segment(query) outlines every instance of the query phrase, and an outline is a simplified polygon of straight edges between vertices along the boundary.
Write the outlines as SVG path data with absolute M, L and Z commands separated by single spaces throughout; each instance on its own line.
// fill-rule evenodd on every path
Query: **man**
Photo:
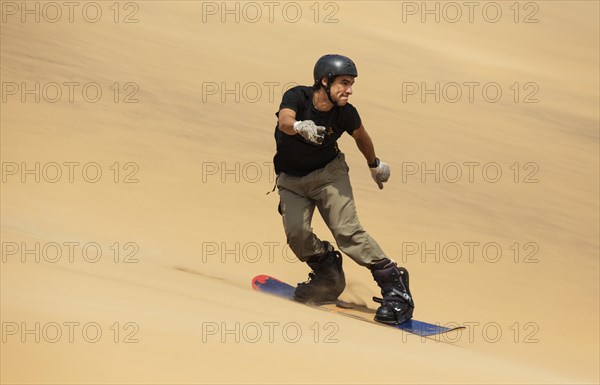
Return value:
M 341 251 L 353 259 L 357 263 L 370 269 L 375 280 L 381 289 L 383 299 L 374 299 L 381 303 L 376 313 L 375 320 L 386 323 L 401 323 L 412 318 L 414 304 L 410 293 L 408 271 L 386 257 L 378 244 L 364 230 L 358 220 L 348 173 L 349 169 L 337 144 L 337 140 L 345 131 L 354 138 L 358 148 L 365 157 L 373 178 L 381 190 L 391 174 L 389 166 L 377 158 L 371 138 L 363 126 L 357 110 L 348 102 L 355 80 L 358 75 L 354 62 L 345 56 L 332 54 L 321 57 L 314 66 L 314 83 L 313 87 L 297 86 L 285 92 L 277 114 L 278 122 L 275 132 L 277 150 L 274 160 L 275 171 L 278 175 L 277 186 L 280 198 L 279 209 L 282 216 L 288 244 L 297 257 L 312 269 L 307 282 L 300 283 L 295 290 L 295 299 L 301 302 L 326 302 L 335 301 L 345 288 L 345 276 L 343 271 L 341 254 L 327 241 L 321 241 L 312 231 L 311 223 L 314 210 L 318 209 Z

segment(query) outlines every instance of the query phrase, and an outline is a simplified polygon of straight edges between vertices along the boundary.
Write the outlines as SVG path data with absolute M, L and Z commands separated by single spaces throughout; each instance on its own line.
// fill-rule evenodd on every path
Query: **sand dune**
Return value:
M 28 2 L 28 14 L 18 2 L 2 2 L 1 34 L 2 266 L 1 275 L 1 383 L 599 383 L 599 370 L 599 30 L 597 1 L 483 2 L 470 9 L 460 3 L 428 2 L 428 14 L 419 2 L 318 2 L 251 3 L 177 2 L 82 3 L 70 9 Z M 382 192 L 377 189 L 352 138 L 342 137 L 340 147 L 346 154 L 361 222 L 388 254 L 410 270 L 418 320 L 468 325 L 466 331 L 430 341 L 252 292 L 250 279 L 260 273 L 271 274 L 292 283 L 303 281 L 308 271 L 286 247 L 275 194 L 264 195 L 273 187 L 274 117 L 283 91 L 293 84 L 310 84 L 314 61 L 326 52 L 340 52 L 354 58 L 360 71 L 351 99 L 374 140 L 378 156 L 390 164 L 393 176 Z M 341 298 L 376 307 L 370 298 L 378 292 L 369 272 L 344 258 L 348 287 Z M 317 215 L 314 228 L 324 240 L 332 237 Z

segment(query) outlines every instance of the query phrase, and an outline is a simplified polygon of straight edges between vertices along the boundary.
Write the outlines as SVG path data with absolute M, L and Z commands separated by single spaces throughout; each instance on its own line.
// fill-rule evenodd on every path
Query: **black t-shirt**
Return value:
M 303 176 L 326 165 L 335 158 L 340 151 L 337 145 L 337 139 L 345 132 L 350 134 L 361 125 L 361 120 L 357 110 L 352 105 L 348 103 L 342 107 L 334 106 L 330 111 L 324 112 L 315 109 L 312 102 L 313 92 L 312 87 L 297 86 L 290 89 L 284 93 L 279 109 L 288 108 L 296 111 L 296 121 L 311 120 L 318 126 L 326 127 L 325 137 L 322 145 L 315 145 L 305 140 L 300 134 L 288 135 L 275 127 L 275 137 L 277 149 L 274 159 L 274 167 L 277 174 L 281 172 L 296 176 Z

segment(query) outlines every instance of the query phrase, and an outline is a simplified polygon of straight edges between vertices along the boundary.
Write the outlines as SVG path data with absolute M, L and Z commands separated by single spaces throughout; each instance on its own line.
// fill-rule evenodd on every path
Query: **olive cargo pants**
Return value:
M 330 230 L 340 250 L 362 266 L 368 266 L 383 259 L 387 258 L 378 244 L 368 234 L 362 227 L 358 219 L 354 202 L 352 190 L 348 173 L 349 169 L 343 153 L 339 153 L 337 157 L 323 168 L 314 171 L 305 176 L 298 177 L 280 173 L 277 182 L 277 186 L 280 199 L 280 208 L 288 244 L 299 260 L 305 262 L 310 256 L 322 254 L 326 251 L 323 247 L 321 240 L 314 234 L 311 225 L 313 214 L 316 207 Z

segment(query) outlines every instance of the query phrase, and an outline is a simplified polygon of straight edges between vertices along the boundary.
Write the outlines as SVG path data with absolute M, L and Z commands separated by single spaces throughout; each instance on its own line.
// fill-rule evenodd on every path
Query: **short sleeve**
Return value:
M 342 112 L 341 116 L 342 124 L 343 129 L 349 134 L 352 135 L 353 132 L 361 126 L 362 122 L 359 114 L 356 108 L 349 103 L 342 108 Z
M 282 97 L 282 101 L 279 107 L 279 111 L 285 108 L 291 109 L 297 113 L 300 107 L 301 103 L 301 98 L 300 91 L 298 87 L 294 87 L 286 91 Z

